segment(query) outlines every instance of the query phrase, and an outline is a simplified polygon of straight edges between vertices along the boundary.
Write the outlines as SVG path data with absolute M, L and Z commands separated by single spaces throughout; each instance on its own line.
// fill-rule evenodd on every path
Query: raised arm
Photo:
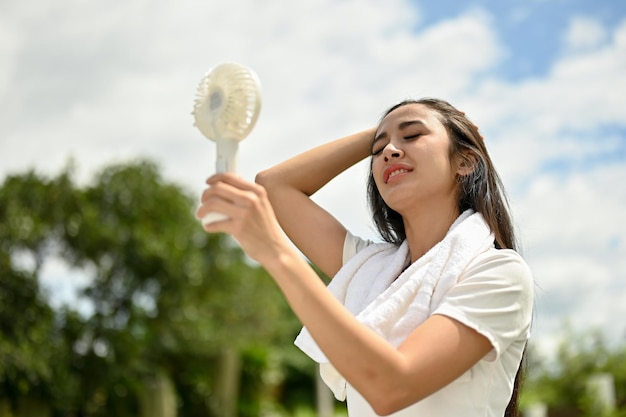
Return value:
M 265 188 L 277 218 L 283 230 L 304 255 L 326 274 L 331 277 L 338 271 L 342 263 L 343 246 L 346 230 L 333 216 L 314 202 L 310 197 L 331 180 L 345 170 L 370 155 L 375 127 L 320 146 L 292 158 L 257 175 L 256 182 Z

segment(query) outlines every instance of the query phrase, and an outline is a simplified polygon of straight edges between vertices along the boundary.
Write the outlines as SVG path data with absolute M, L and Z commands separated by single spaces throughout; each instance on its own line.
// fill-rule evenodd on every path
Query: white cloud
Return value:
M 571 159 L 582 151 L 597 153 L 603 148 L 613 146 L 598 134 L 603 126 L 626 126 L 626 114 L 623 110 L 625 99 L 622 92 L 626 90 L 626 19 L 612 32 L 611 41 L 596 48 L 574 53 L 566 53 L 555 62 L 545 77 L 528 79 L 513 84 L 497 79 L 488 79 L 478 87 L 476 93 L 467 97 L 468 108 L 473 109 L 469 114 L 482 128 L 495 156 L 507 160 L 499 165 L 503 175 L 508 178 L 525 179 L 529 173 L 537 172 L 548 162 L 557 158 Z
M 0 16 L 0 62 L 4 62 L 0 69 L 0 97 L 5 93 L 11 80 L 14 76 L 14 58 L 19 48 L 20 40 L 16 29 L 14 23 Z
M 236 60 L 254 68 L 261 77 L 264 93 L 264 105 L 258 126 L 242 147 L 242 159 L 248 147 L 253 155 L 268 154 L 268 159 L 244 164 L 256 170 L 266 162 L 275 162 L 315 143 L 356 127 L 372 125 L 386 106 L 407 96 L 430 95 L 450 96 L 467 88 L 476 74 L 485 71 L 498 59 L 499 49 L 486 15 L 463 16 L 418 32 L 420 12 L 401 0 L 381 6 L 377 3 L 348 1 L 340 3 L 231 2 L 227 5 L 188 2 L 150 4 L 137 0 L 114 6 L 94 6 L 89 3 L 67 0 L 44 13 L 28 15 L 19 10 L 13 12 L 24 24 L 20 33 L 26 40 L 20 55 L 12 60 L 17 69 L 12 88 L 0 99 L 5 106 L 16 109 L 17 118 L 2 117 L 3 148 L 12 155 L 3 169 L 11 171 L 35 162 L 47 173 L 62 165 L 71 151 L 80 165 L 91 167 L 110 159 L 145 153 L 165 160 L 173 158 L 171 150 L 181 144 L 212 150 L 212 144 L 200 144 L 196 131 L 184 129 L 191 125 L 190 112 L 195 87 L 205 70 L 223 60 Z M 185 169 L 195 163 L 169 161 L 165 165 Z
M 530 184 L 528 192 L 524 197 L 525 203 L 521 210 L 528 228 L 528 239 L 532 242 L 551 245 L 561 250 L 578 250 L 590 253 L 607 250 L 617 238 L 626 237 L 626 226 L 622 222 L 616 223 L 626 204 L 626 192 L 621 185 L 626 175 L 626 167 L 622 165 L 609 165 L 594 169 L 589 172 L 580 172 L 564 178 L 559 175 L 545 175 L 537 178 Z
M 607 31 L 600 21 L 586 16 L 575 16 L 570 20 L 568 28 L 564 35 L 565 48 L 569 50 L 576 51 L 594 49 L 601 45 L 607 39 Z
M 621 220 L 626 202 L 626 196 L 622 184 L 626 171 L 624 164 L 613 164 L 585 173 L 578 173 L 568 178 L 549 176 L 536 178 L 531 185 L 527 194 L 518 199 L 518 221 L 523 227 L 522 234 L 527 259 L 535 276 L 539 288 L 537 303 L 536 334 L 541 343 L 561 337 L 564 323 L 569 322 L 577 332 L 592 328 L 603 329 L 608 339 L 613 342 L 622 341 L 626 335 L 626 328 L 623 321 L 615 318 L 624 316 L 626 285 L 623 279 L 626 274 L 626 263 L 623 256 L 626 250 L 626 228 Z

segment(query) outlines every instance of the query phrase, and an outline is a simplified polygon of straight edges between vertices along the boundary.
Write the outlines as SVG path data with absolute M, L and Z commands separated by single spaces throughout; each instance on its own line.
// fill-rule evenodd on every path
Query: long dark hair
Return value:
M 444 100 L 432 98 L 423 99 L 403 101 L 389 108 L 383 115 L 383 119 L 397 108 L 412 104 L 421 104 L 432 110 L 446 130 L 450 140 L 450 158 L 463 158 L 473 169 L 469 174 L 458 177 L 459 187 L 458 210 L 462 212 L 470 208 L 482 214 L 495 237 L 495 246 L 500 249 L 509 249 L 518 250 L 507 197 L 501 180 L 487 151 L 484 140 L 477 127 L 466 115 Z M 377 230 L 385 241 L 399 245 L 407 237 L 402 216 L 385 203 L 379 192 L 370 169 L 367 190 L 369 204 Z M 512 396 L 505 413 L 505 417 L 518 417 L 518 398 L 523 372 L 521 364 L 515 379 Z

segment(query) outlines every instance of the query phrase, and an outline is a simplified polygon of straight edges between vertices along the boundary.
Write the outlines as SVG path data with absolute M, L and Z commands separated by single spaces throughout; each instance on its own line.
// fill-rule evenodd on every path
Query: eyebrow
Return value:
M 414 120 L 410 120 L 402 122 L 398 125 L 398 129 L 403 130 L 413 125 L 417 124 L 424 125 L 425 127 L 425 123 L 421 120 L 417 119 Z M 374 145 L 374 144 L 381 140 L 386 138 L 388 136 L 387 132 L 384 131 L 382 132 L 376 136 L 372 142 L 372 149 Z

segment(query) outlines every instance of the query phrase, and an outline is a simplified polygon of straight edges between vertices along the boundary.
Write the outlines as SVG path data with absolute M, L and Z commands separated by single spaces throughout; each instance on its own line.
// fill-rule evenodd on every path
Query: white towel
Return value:
M 359 321 L 372 329 L 393 346 L 398 347 L 414 329 L 426 320 L 434 309 L 438 306 L 449 289 L 456 284 L 461 273 L 472 259 L 493 246 L 494 237 L 481 214 L 468 210 L 459 216 L 443 239 L 409 267 L 410 255 L 407 241 L 398 246 L 388 243 L 371 244 L 353 256 L 341 269 L 329 284 L 328 289 Z M 294 344 L 319 364 L 322 378 L 340 401 L 345 399 L 346 381 L 329 362 L 305 326 L 296 339 Z

